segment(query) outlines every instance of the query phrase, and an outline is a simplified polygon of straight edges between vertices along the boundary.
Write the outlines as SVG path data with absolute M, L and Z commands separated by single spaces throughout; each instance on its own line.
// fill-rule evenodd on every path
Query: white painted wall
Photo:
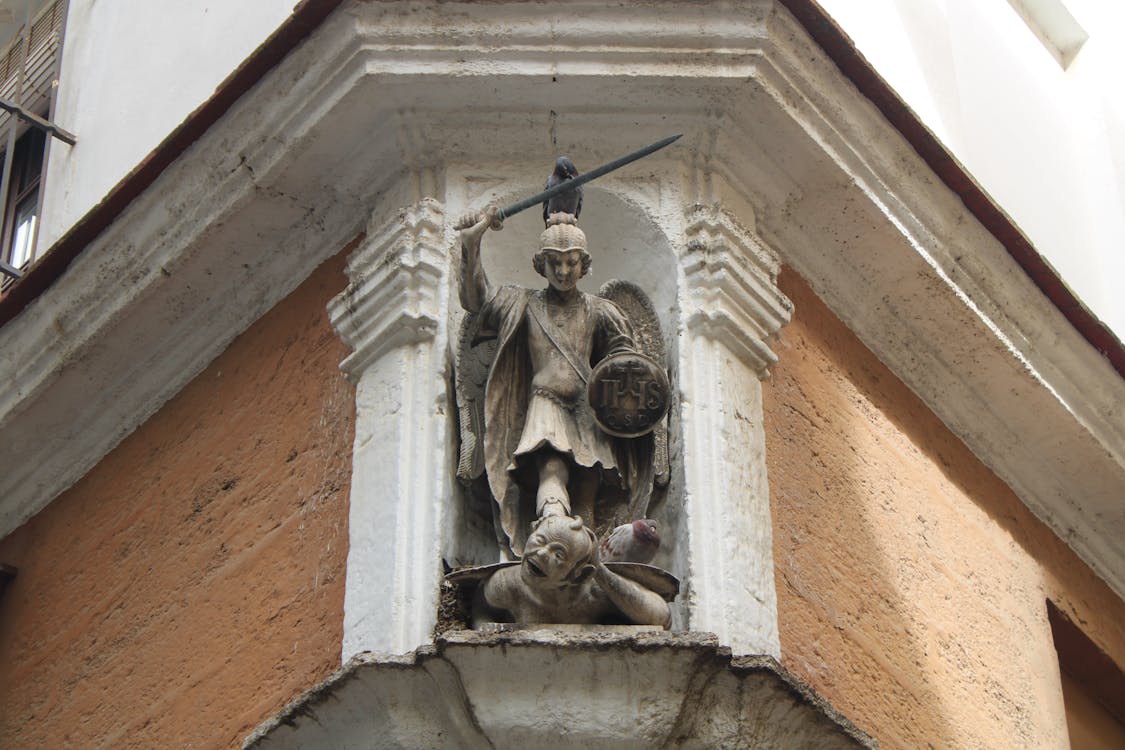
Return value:
M 1100 0 L 1061 0 L 1090 37 L 1065 71 L 1006 0 L 818 0 L 870 62 L 1023 231 L 1077 296 L 1121 338 L 1125 338 L 1125 296 L 1120 290 L 1125 277 L 1125 127 L 1125 48 L 1119 42 L 1125 30 L 1125 4 Z
M 208 99 L 223 80 L 265 40 L 291 13 L 298 0 L 144 0 L 70 0 L 55 118 L 59 125 L 78 135 L 78 144 L 72 148 L 55 140 L 50 154 L 38 250 L 40 254 L 100 200 L 195 109 Z

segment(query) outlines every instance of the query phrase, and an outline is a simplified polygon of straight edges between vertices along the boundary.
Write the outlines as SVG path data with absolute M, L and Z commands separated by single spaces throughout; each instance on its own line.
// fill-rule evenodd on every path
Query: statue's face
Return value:
M 582 528 L 572 529 L 570 519 L 561 516 L 550 518 L 547 522 L 540 525 L 531 535 L 525 547 L 521 573 L 525 581 L 530 585 L 558 585 L 564 583 L 589 543 Z
M 559 291 L 567 291 L 574 289 L 582 275 L 582 249 L 576 248 L 563 250 L 544 248 L 544 273 L 551 287 Z
M 545 544 L 525 548 L 523 564 L 524 577 L 529 578 L 532 583 L 562 584 L 573 565 L 571 551 L 566 544 L 556 541 L 552 541 Z

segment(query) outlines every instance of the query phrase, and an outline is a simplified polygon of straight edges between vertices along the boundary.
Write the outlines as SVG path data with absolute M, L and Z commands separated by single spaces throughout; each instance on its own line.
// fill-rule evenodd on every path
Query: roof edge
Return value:
M 902 135 L 914 150 L 947 187 L 957 195 L 972 215 L 1000 242 L 1011 257 L 1075 329 L 1125 378 L 1125 346 L 1112 330 L 1081 301 L 1011 219 L 997 204 L 858 50 L 853 41 L 815 0 L 778 0 L 791 14 L 838 68 Z

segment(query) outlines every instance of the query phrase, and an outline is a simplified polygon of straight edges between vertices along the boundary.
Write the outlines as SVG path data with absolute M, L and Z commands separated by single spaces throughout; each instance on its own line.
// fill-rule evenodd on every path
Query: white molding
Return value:
M 300 175 L 309 155 L 301 140 L 324 115 L 307 107 L 310 99 L 328 107 L 354 85 L 339 74 L 348 61 L 340 58 L 338 23 L 329 23 L 320 34 L 321 45 L 299 48 L 252 94 L 242 98 L 218 124 L 194 144 L 65 270 L 65 274 L 0 331 L 0 466 L 0 536 L 16 528 L 78 479 L 195 376 L 241 332 L 299 284 L 319 263 L 339 250 L 361 230 L 365 206 L 382 185 L 283 183 L 281 172 Z
M 341 336 L 355 350 L 340 366 L 353 382 L 357 382 L 364 371 L 376 360 L 392 349 L 433 340 L 440 322 L 441 304 L 438 285 L 446 266 L 443 230 L 444 215 L 440 203 L 433 198 L 426 198 L 402 210 L 397 217 L 369 235 L 348 260 L 347 273 L 351 281 L 347 289 L 329 304 L 330 320 Z
M 680 747 L 726 750 L 746 747 L 750 737 L 756 747 L 860 750 L 878 747 L 875 741 L 767 655 L 735 658 L 708 633 L 647 632 L 627 626 L 591 629 L 561 626 L 557 629 L 529 629 L 503 633 L 451 631 L 438 638 L 436 645 L 394 658 L 360 654 L 257 728 L 242 744 L 243 750 L 334 750 L 341 748 L 480 750 L 511 748 L 610 750 Z
M 779 199 L 760 203 L 759 230 L 812 285 L 836 314 L 1049 526 L 1121 595 L 1125 595 L 1125 402 L 1125 381 L 1049 302 L 996 239 L 979 224 L 872 105 L 842 82 L 839 72 L 787 14 L 778 13 L 772 26 L 765 64 L 759 70 L 761 87 L 775 100 L 785 102 L 784 117 L 808 142 L 777 155 L 787 163 L 768 162 L 779 173 L 807 178 Z M 743 161 L 729 168 L 759 175 L 761 164 L 748 168 Z

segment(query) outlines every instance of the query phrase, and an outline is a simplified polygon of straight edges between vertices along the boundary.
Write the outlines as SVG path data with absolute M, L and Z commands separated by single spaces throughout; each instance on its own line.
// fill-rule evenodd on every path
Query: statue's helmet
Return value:
M 565 251 L 577 249 L 588 253 L 587 240 L 585 234 L 577 225 L 577 218 L 571 214 L 561 213 L 554 213 L 548 218 L 547 225 L 540 238 L 539 248 L 541 252 L 546 250 Z

